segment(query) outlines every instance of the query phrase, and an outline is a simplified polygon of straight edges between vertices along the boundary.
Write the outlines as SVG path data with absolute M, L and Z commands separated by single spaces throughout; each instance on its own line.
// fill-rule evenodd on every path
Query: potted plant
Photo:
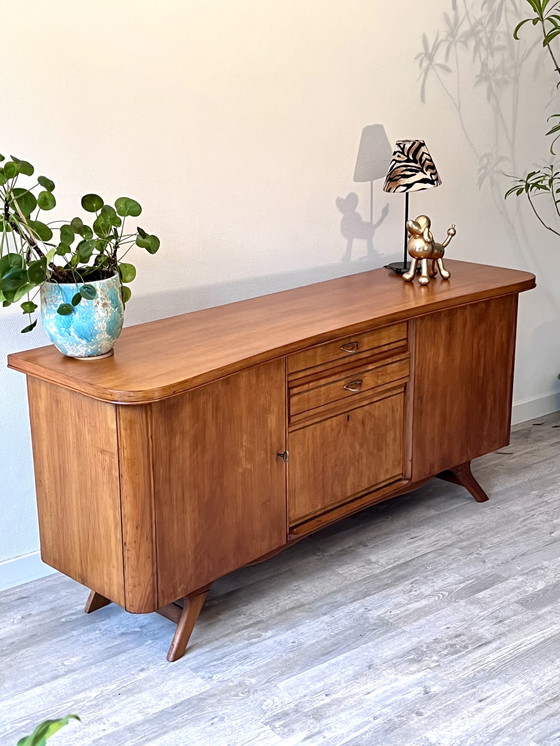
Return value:
M 524 177 L 515 178 L 513 185 L 506 193 L 506 197 L 513 195 L 526 197 L 535 216 L 543 226 L 553 234 L 560 236 L 560 169 L 556 161 L 531 171 Z M 560 75 L 560 65 L 552 44 L 560 34 L 560 4 L 552 0 L 526 0 L 533 14 L 520 21 L 515 28 L 513 33 L 514 39 L 519 40 L 519 32 L 527 23 L 537 28 L 542 38 L 542 45 L 555 73 Z M 551 156 L 556 156 L 555 146 L 560 138 L 560 114 L 553 114 L 548 117 L 549 124 L 556 120 L 545 134 L 554 137 L 549 148 Z M 535 199 L 542 196 L 549 198 L 542 202 Z
M 111 206 L 95 193 L 82 196 L 81 205 L 92 219 L 90 224 L 79 216 L 67 221 L 44 222 L 41 214 L 56 207 L 54 182 L 43 175 L 29 181 L 35 171 L 30 162 L 11 156 L 9 160 L 0 156 L 0 272 L 0 299 L 4 307 L 19 303 L 24 314 L 29 315 L 29 322 L 22 331 L 33 331 L 38 321 L 32 317 L 38 308 L 36 301 L 39 295 L 43 325 L 52 342 L 65 355 L 81 359 L 92 359 L 112 354 L 114 342 L 122 329 L 124 306 L 132 295 L 128 284 L 137 276 L 134 265 L 123 260 L 134 245 L 154 254 L 160 248 L 160 239 L 138 227 L 128 233 L 125 225 L 128 218 L 138 218 L 142 211 L 141 205 L 130 197 L 120 197 Z M 21 185 L 27 179 L 28 185 Z

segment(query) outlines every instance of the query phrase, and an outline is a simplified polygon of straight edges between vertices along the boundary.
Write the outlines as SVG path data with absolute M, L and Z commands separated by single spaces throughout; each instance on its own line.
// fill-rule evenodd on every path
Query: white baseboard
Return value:
M 2 591 L 46 576 L 56 571 L 41 561 L 39 551 L 0 562 L 0 591 Z
M 512 410 L 512 423 L 513 425 L 550 414 L 560 410 L 560 392 L 556 392 L 536 398 L 521 401 L 514 404 Z

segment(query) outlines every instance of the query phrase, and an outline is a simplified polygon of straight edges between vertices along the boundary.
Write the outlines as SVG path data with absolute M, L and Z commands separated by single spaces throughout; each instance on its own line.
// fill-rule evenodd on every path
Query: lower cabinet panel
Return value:
M 153 405 L 154 503 L 159 606 L 164 605 L 211 582 L 219 577 L 284 545 L 286 540 L 285 463 L 275 455 L 285 449 L 285 364 L 283 360 L 258 366 L 179 396 Z
M 290 456 L 288 466 L 288 506 L 289 522 L 292 526 L 316 514 L 329 509 L 368 489 L 400 478 L 403 474 L 404 456 L 404 394 L 400 393 L 350 411 L 301 428 L 290 433 L 288 443 Z
M 413 420 L 413 481 L 424 479 L 502 447 L 509 443 L 517 308 L 517 295 L 511 295 L 431 314 L 416 320 L 415 343 Z

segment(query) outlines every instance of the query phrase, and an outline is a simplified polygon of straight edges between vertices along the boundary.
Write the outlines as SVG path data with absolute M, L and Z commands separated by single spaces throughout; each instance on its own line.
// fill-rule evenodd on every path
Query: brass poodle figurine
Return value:
M 432 277 L 436 276 L 438 268 L 443 279 L 448 280 L 451 273 L 444 268 L 443 257 L 447 246 L 456 233 L 455 224 L 447 230 L 447 237 L 442 244 L 435 242 L 430 228 L 431 222 L 430 218 L 424 215 L 420 215 L 414 220 L 410 220 L 405 224 L 408 232 L 407 250 L 412 259 L 409 271 L 402 275 L 403 279 L 410 282 L 414 279 L 419 260 L 421 263 L 421 274 L 418 281 L 422 285 L 427 285 Z

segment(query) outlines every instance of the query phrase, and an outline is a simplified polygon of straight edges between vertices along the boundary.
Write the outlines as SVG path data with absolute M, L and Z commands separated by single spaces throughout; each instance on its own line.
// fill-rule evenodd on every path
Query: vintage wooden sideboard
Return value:
M 183 654 L 211 582 L 233 570 L 276 553 L 302 537 L 367 506 L 411 490 L 436 475 L 464 485 L 478 502 L 488 498 L 470 471 L 470 460 L 508 444 L 509 438 L 518 293 L 535 287 L 535 277 L 529 273 L 449 260 L 450 282 L 435 278 L 426 288 L 380 269 L 127 328 L 116 343 L 114 358 L 86 362 L 65 358 L 51 346 L 10 355 L 8 366 L 27 374 L 42 557 L 45 562 L 91 589 L 86 612 L 113 602 L 134 613 L 160 612 L 178 624 L 167 658 L 174 661 Z

